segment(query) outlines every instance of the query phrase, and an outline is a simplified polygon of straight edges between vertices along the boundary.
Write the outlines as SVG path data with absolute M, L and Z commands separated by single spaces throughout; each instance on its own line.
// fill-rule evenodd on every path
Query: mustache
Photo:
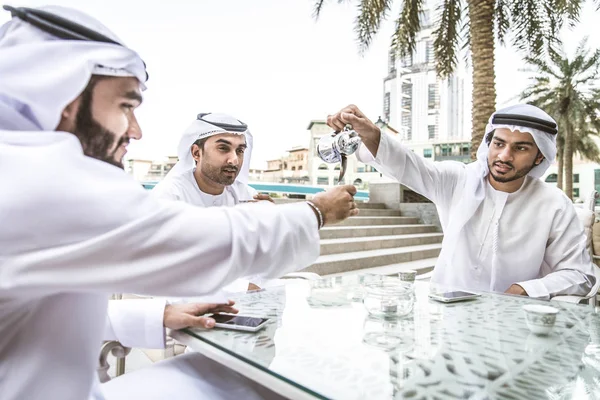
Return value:
M 513 163 L 507 162 L 496 161 L 492 164 L 495 165 L 502 165 L 507 166 L 511 168 L 513 168 L 515 167 L 511 164 Z
M 118 147 L 124 144 L 129 145 L 130 141 L 130 137 L 126 136 L 124 136 L 120 138 L 117 146 Z
M 239 168 L 234 166 L 229 166 L 221 168 L 221 170 L 231 172 L 238 172 Z

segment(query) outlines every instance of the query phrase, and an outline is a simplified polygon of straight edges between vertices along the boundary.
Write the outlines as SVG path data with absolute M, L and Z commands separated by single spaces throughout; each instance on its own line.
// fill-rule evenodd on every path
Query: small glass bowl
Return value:
M 366 315 L 363 327 L 363 342 L 369 345 L 381 348 L 387 350 L 398 350 L 402 352 L 407 352 L 415 348 L 415 337 L 414 322 L 411 317 L 405 318 L 396 318 L 392 319 L 386 318 L 380 318 Z
M 363 302 L 365 308 L 371 316 L 382 318 L 395 318 L 405 316 L 412 312 L 414 304 L 414 297 L 412 285 L 396 280 L 389 279 L 380 281 L 370 282 L 364 285 L 365 292 Z

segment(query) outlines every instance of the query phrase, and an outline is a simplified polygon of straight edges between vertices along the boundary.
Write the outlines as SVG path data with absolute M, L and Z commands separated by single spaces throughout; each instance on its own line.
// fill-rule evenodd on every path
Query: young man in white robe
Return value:
M 160 203 L 121 169 L 129 141 L 143 136 L 134 112 L 141 102 L 147 76 L 142 58 L 99 22 L 76 10 L 58 7 L 34 9 L 4 7 L 13 13 L 13 19 L 0 27 L 0 181 L 3 185 L 0 203 L 0 399 L 104 399 L 97 380 L 96 367 L 105 327 L 109 293 L 135 293 L 152 296 L 207 296 L 240 277 L 256 274 L 276 276 L 306 267 L 319 256 L 319 227 L 357 214 L 351 186 L 337 187 L 305 203 L 275 206 L 256 204 L 207 210 L 180 202 Z M 105 385 L 112 398 L 241 398 L 235 390 L 243 390 L 244 398 L 262 398 L 274 395 L 222 367 L 216 375 L 205 372 L 214 368 L 199 354 L 189 354 L 114 380 L 115 385 Z M 121 379 L 128 379 L 127 391 L 113 390 Z
M 246 124 L 231 116 L 219 113 L 198 114 L 197 119 L 183 133 L 178 146 L 178 161 L 169 173 L 152 191 L 159 199 L 182 201 L 199 207 L 232 206 L 242 203 L 264 200 L 272 201 L 268 195 L 260 194 L 248 184 L 250 163 L 253 145 L 253 138 Z M 261 289 L 258 285 L 263 280 L 257 276 L 250 279 L 239 279 L 224 288 L 223 292 L 236 292 Z
M 594 268 L 585 244 L 586 238 L 571 201 L 558 189 L 543 182 L 539 179 L 555 159 L 557 126 L 553 119 L 537 107 L 522 104 L 499 110 L 491 116 L 485 132 L 485 138 L 477 151 L 477 161 L 470 164 L 449 161 L 435 162 L 425 159 L 411 151 L 390 135 L 384 134 L 355 106 L 351 105 L 328 117 L 328 125 L 338 131 L 349 123 L 363 140 L 357 155 L 360 160 L 369 164 L 429 199 L 436 205 L 444 233 L 442 249 L 433 272 L 432 283 L 444 289 L 503 292 L 545 299 L 558 295 L 587 295 L 596 283 Z
M 242 202 L 266 200 L 272 201 L 268 195 L 259 194 L 247 184 L 253 144 L 253 137 L 245 124 L 233 117 L 225 114 L 210 113 L 198 115 L 197 119 L 183 133 L 178 146 L 178 161 L 169 173 L 151 192 L 159 199 L 181 201 L 200 207 L 233 206 Z M 192 326 L 200 326 L 206 328 L 214 328 L 214 320 L 209 317 L 188 315 L 187 309 L 203 309 L 205 314 L 212 310 L 223 311 L 223 306 L 208 307 L 204 304 L 196 303 L 187 306 L 173 304 L 167 305 L 163 299 L 111 301 L 109 305 L 109 325 L 112 329 L 111 339 L 120 341 L 123 345 L 128 346 L 136 341 L 136 337 L 152 337 L 152 348 L 164 348 L 165 327 L 175 329 L 173 324 L 185 321 Z M 261 289 L 254 283 L 262 280 L 257 276 L 250 280 L 241 278 L 221 289 L 225 293 Z M 148 321 L 142 325 L 141 320 Z

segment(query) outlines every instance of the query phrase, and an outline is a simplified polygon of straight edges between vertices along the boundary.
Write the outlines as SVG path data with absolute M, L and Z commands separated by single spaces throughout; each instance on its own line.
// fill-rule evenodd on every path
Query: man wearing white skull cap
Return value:
M 53 6 L 35 9 L 4 7 L 14 18 L 0 27 L 0 181 L 3 185 L 0 200 L 0 388 L 0 399 L 103 399 L 95 372 L 106 321 L 108 294 L 117 292 L 164 296 L 209 295 L 239 277 L 257 274 L 275 276 L 310 265 L 319 254 L 318 228 L 356 214 L 353 186 L 336 188 L 306 203 L 267 207 L 257 205 L 207 210 L 178 202 L 160 203 L 122 170 L 122 160 L 130 140 L 143 136 L 133 111 L 140 105 L 147 76 L 143 60 L 98 21 L 75 10 Z M 166 390 L 176 388 L 186 391 L 180 398 L 234 398 L 238 382 L 248 398 L 263 398 L 262 390 L 236 378 L 225 391 L 213 375 L 209 380 L 189 372 L 203 356 L 195 354 L 179 358 L 177 382 L 161 382 L 161 372 L 173 371 L 174 362 L 147 367 L 150 378 L 135 374 L 148 396 L 128 385 L 129 393 L 110 391 L 112 398 L 162 398 Z M 225 368 L 219 369 L 225 382 L 229 376 Z
M 436 205 L 444 234 L 442 249 L 432 276 L 432 283 L 446 290 L 461 290 L 504 292 L 546 299 L 559 295 L 587 295 L 597 283 L 592 262 L 586 249 L 584 232 L 571 201 L 558 189 L 547 184 L 539 179 L 555 159 L 557 126 L 554 120 L 542 110 L 531 105 L 520 104 L 497 111 L 490 118 L 485 137 L 477 152 L 477 161 L 467 165 L 451 161 L 433 162 L 418 156 L 389 135 L 384 134 L 353 104 L 328 117 L 328 124 L 338 131 L 350 123 L 363 141 L 357 157 L 427 198 Z

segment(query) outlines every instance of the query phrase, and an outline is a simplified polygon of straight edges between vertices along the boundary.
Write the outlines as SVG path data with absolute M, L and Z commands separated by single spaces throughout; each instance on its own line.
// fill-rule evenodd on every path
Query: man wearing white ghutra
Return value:
M 357 189 L 349 186 L 336 188 L 316 197 L 312 202 L 275 206 L 258 204 L 205 209 L 178 202 L 159 202 L 123 171 L 122 160 L 131 139 L 141 139 L 142 133 L 134 112 L 140 104 L 148 75 L 141 57 L 98 21 L 76 10 L 61 7 L 19 8 L 4 6 L 14 18 L 0 27 L 0 181 L 3 185 L 0 200 L 0 383 L 1 400 L 179 398 L 212 399 L 257 399 L 278 397 L 222 366 L 208 363 L 200 354 L 189 354 L 122 376 L 100 387 L 96 374 L 99 350 L 104 337 L 108 299 L 110 293 L 137 293 L 142 295 L 179 297 L 211 295 L 239 277 L 260 274 L 271 278 L 311 265 L 319 254 L 319 228 L 357 214 L 353 196 Z M 129 383 L 118 390 L 125 378 Z
M 556 158 L 557 123 L 541 109 L 531 105 L 520 104 L 497 111 L 491 116 L 475 162 L 468 164 L 451 161 L 433 162 L 414 153 L 390 135 L 384 134 L 353 104 L 328 117 L 328 125 L 339 131 L 347 124 L 351 124 L 363 141 L 357 153 L 358 158 L 431 200 L 436 206 L 444 233 L 442 249 L 433 272 L 432 283 L 444 290 L 461 290 L 503 292 L 545 299 L 560 295 L 585 296 L 598 289 L 598 285 L 590 255 L 586 249 L 586 238 L 572 202 L 558 189 L 547 184 L 539 179 Z

